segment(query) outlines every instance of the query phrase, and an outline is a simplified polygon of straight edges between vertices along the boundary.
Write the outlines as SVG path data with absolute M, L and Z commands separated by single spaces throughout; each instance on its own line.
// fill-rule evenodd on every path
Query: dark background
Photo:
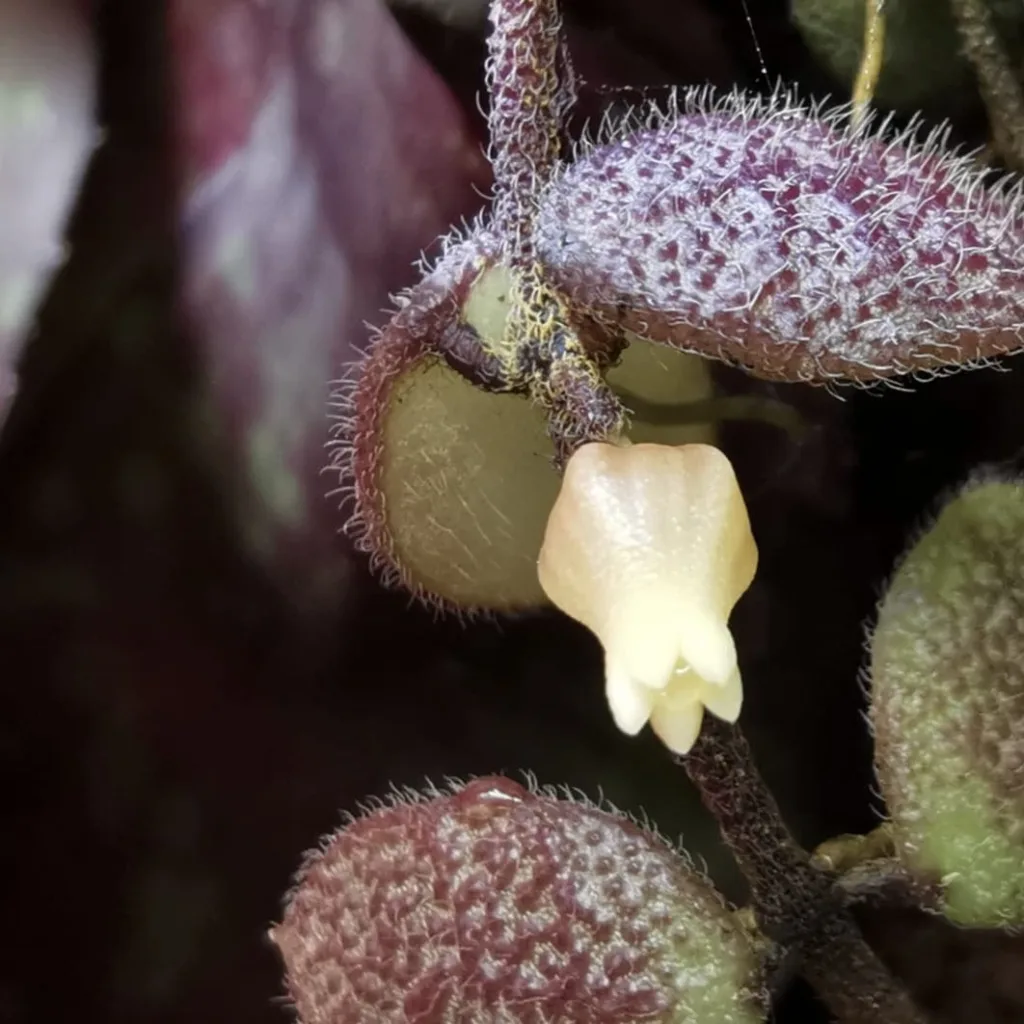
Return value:
M 245 383 L 214 392 L 203 418 L 192 415 L 214 376 L 200 316 L 183 316 L 174 299 L 188 271 L 176 243 L 179 93 L 169 86 L 187 56 L 164 31 L 165 4 L 110 0 L 90 10 L 103 70 L 100 119 L 110 133 L 76 213 L 71 261 L 55 286 L 24 357 L 21 390 L 0 440 L 0 839 L 4 954 L 0 962 L 0 1021 L 268 1024 L 286 1019 L 278 961 L 264 936 L 302 854 L 364 796 L 430 778 L 523 769 L 648 813 L 668 835 L 682 834 L 732 898 L 742 900 L 741 886 L 682 773 L 648 734 L 631 741 L 615 733 L 600 694 L 600 654 L 591 637 L 553 613 L 471 625 L 438 620 L 399 594 L 381 592 L 334 532 L 341 516 L 326 504 L 329 535 L 287 541 L 300 555 L 259 559 L 243 538 L 254 497 L 216 420 L 237 421 Z M 740 472 L 762 557 L 758 579 L 734 617 L 747 693 L 743 722 L 792 828 L 805 843 L 871 828 L 878 816 L 861 686 L 865 630 L 887 574 L 910 533 L 941 495 L 981 463 L 1014 467 L 1024 447 L 1024 377 L 991 369 L 898 390 L 825 392 L 759 384 L 729 370 L 718 373 L 723 391 L 768 393 L 801 409 L 809 429 L 797 443 L 762 425 L 731 426 L 723 439 Z M 778 76 L 817 96 L 834 87 L 814 65 L 779 4 L 749 0 L 753 32 L 739 0 L 580 0 L 566 4 L 588 112 L 644 97 L 596 87 L 713 81 L 764 90 Z M 910 915 L 869 921 L 870 935 L 943 1021 L 1024 1021 L 1024 945 L 994 936 L 966 936 Z M 402 28 L 463 105 L 469 138 L 481 140 L 482 38 L 474 28 L 445 27 L 423 12 L 402 11 Z M 443 227 L 445 220 L 402 237 L 361 277 L 368 309 L 380 309 L 388 291 L 413 282 L 410 260 Z M 425 115 L 401 95 L 367 131 L 388 132 Z M 779 1021 L 818 1020 L 811 998 L 798 989 L 780 1007 Z M 305 587 L 309 565 L 333 557 L 339 566 L 326 593 Z M 341 201 L 365 205 L 367 184 L 355 174 L 330 181 Z M 446 219 L 471 213 L 478 196 L 464 184 Z M 316 129 L 351 139 L 325 108 Z M 981 117 L 959 130 L 972 143 L 985 134 Z M 379 209 L 403 211 L 405 197 L 384 194 Z M 443 190 L 444 165 L 435 160 L 429 189 Z M 357 323 L 339 350 L 363 343 Z M 231 335 L 245 360 L 242 329 Z M 385 175 L 373 187 L 398 189 Z

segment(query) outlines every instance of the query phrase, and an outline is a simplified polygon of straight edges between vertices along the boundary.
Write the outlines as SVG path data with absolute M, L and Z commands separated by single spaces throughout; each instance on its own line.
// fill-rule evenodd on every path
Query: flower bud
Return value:
M 736 721 L 743 698 L 735 645 L 727 622 L 733 606 L 753 581 L 758 554 L 744 503 L 732 466 L 724 454 L 712 446 L 696 444 L 674 447 L 652 444 L 620 446 L 598 443 L 582 446 L 568 462 L 561 491 L 550 516 L 539 561 L 539 578 L 552 603 L 595 633 L 605 649 L 605 691 L 617 726 L 629 735 L 636 734 L 647 721 L 671 751 L 686 754 L 697 737 L 705 708 L 727 721 Z
M 495 777 L 479 779 L 445 793 L 399 799 L 347 824 L 307 859 L 279 924 L 270 933 L 286 964 L 288 987 L 302 1024 L 363 1024 L 368 1021 L 466 1022 L 608 1024 L 637 1020 L 678 1024 L 743 1024 L 764 1019 L 766 1003 L 757 956 L 718 894 L 679 852 L 618 814 Z
M 1024 923 L 1024 482 L 991 480 L 974 483 L 949 503 L 900 564 L 882 602 L 871 647 L 872 707 L 878 777 L 890 812 L 899 855 L 910 868 L 944 883 L 947 916 L 959 924 L 983 927 Z

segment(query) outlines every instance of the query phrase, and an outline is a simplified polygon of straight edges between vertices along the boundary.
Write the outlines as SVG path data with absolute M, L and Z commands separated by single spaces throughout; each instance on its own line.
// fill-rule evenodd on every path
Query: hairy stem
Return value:
M 818 931 L 823 914 L 834 912 L 838 905 L 832 876 L 813 867 L 806 851 L 794 839 L 782 819 L 775 800 L 758 772 L 749 745 L 739 728 L 707 714 L 697 743 L 680 761 L 700 791 L 704 803 L 715 816 L 723 836 L 750 885 L 753 910 L 766 937 L 785 946 L 802 944 Z
M 1002 158 L 1016 170 L 1024 170 L 1024 98 L 1018 78 L 1008 59 L 1000 42 L 992 14 L 985 0 L 952 0 L 952 8 L 958 25 L 963 51 L 974 67 L 989 116 L 993 138 Z
M 503 257 L 511 267 L 527 267 L 533 259 L 532 224 L 541 190 L 550 179 L 559 157 L 561 114 L 568 101 L 558 79 L 561 66 L 571 75 L 561 41 L 561 19 L 557 0 L 493 0 L 491 7 L 492 30 L 488 39 L 489 55 L 486 68 L 489 97 L 490 156 L 495 178 L 494 226 L 504 248 Z
M 926 1024 L 909 997 L 867 945 L 845 905 L 845 895 L 833 875 L 813 866 L 809 854 L 796 842 L 783 821 L 777 805 L 755 765 L 750 747 L 739 728 L 707 715 L 698 740 L 688 755 L 679 759 L 698 788 L 749 883 L 753 913 L 763 936 L 792 954 L 796 965 L 843 1024 Z
M 849 913 L 842 910 L 831 921 L 823 940 L 805 949 L 801 972 L 836 1017 L 844 1024 L 927 1024 L 927 1019 L 917 1008 L 903 987 L 890 973 L 867 944 Z
M 565 299 L 545 280 L 543 268 L 535 263 L 524 267 L 514 276 L 510 291 L 509 313 L 505 325 L 506 337 L 518 352 L 516 374 L 526 384 L 529 395 L 547 412 L 549 434 L 555 447 L 555 465 L 561 468 L 576 449 L 587 442 L 612 440 L 622 434 L 626 425 L 625 409 L 603 376 L 571 322 L 571 315 Z
M 541 194 L 559 162 L 562 123 L 574 101 L 576 80 L 562 33 L 558 0 L 492 0 L 487 73 L 491 159 L 495 177 L 493 227 L 501 243 L 501 259 L 512 273 L 513 284 L 505 333 L 506 344 L 517 353 L 511 382 L 522 386 L 546 409 L 559 467 L 584 442 L 618 437 L 625 427 L 625 410 L 600 373 L 574 327 L 566 299 L 547 281 L 545 272 L 535 253 L 533 228 Z

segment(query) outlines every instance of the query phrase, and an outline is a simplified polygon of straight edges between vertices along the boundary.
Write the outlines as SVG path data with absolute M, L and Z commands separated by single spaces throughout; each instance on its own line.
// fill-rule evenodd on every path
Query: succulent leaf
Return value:
M 757 954 L 718 894 L 679 851 L 617 813 L 498 777 L 478 779 L 445 792 L 400 797 L 347 824 L 306 859 L 280 924 L 270 933 L 286 964 L 288 987 L 303 1024 L 350 1024 L 415 1020 L 421 1024 L 481 1021 L 521 1024 L 607 1024 L 634 1021 L 698 1024 L 746 1024 L 764 1019 L 766 1006 Z
M 373 342 L 348 381 L 339 382 L 335 396 L 338 413 L 331 465 L 354 498 L 349 528 L 387 583 L 398 583 L 428 603 L 462 612 L 522 610 L 542 606 L 547 600 L 537 578 L 537 564 L 547 519 L 560 487 L 545 409 L 520 393 L 495 391 L 503 361 L 514 356 L 502 348 L 509 309 L 509 274 L 496 259 L 495 237 L 483 228 L 449 241 L 444 255 L 419 285 L 404 296 L 394 317 Z M 706 401 L 713 389 L 706 360 L 631 336 L 618 362 L 606 371 L 609 383 L 649 402 L 667 406 Z M 677 443 L 714 438 L 713 426 L 702 424 L 649 424 L 638 418 L 634 424 L 636 439 L 661 438 Z
M 927 375 L 1017 351 L 1024 345 L 1024 213 L 1019 194 L 988 186 L 973 160 L 949 152 L 942 131 L 920 144 L 909 134 L 894 139 L 846 126 L 844 113 L 803 106 L 784 92 L 765 98 L 695 89 L 680 93 L 667 112 L 641 111 L 632 123 L 609 126 L 596 143 L 585 145 L 545 192 L 535 223 L 535 248 L 551 280 L 568 298 L 570 305 L 613 330 L 631 330 L 641 337 L 740 365 L 759 377 L 796 382 L 865 381 L 912 373 Z
M 899 855 L 912 869 L 945 882 L 946 914 L 960 924 L 976 926 L 1024 925 L 1024 481 L 991 480 L 974 483 L 949 503 L 900 564 L 882 601 L 871 647 L 872 700 L 871 719 L 875 731 L 878 778 L 890 812 Z

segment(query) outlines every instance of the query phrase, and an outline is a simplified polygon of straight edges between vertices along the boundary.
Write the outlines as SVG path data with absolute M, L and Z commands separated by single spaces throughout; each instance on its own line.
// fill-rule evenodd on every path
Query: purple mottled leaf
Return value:
M 482 152 L 454 98 L 412 48 L 379 0 L 174 0 L 170 9 L 179 144 L 185 311 L 209 384 L 209 399 L 243 477 L 246 534 L 258 554 L 320 595 L 333 595 L 343 566 L 335 504 L 324 498 L 331 481 L 322 475 L 331 383 L 369 337 L 364 321 L 380 321 L 390 294 L 414 280 L 413 260 L 442 232 L 481 203 L 477 189 L 487 178 Z
M 289 990 L 301 1024 L 362 1024 L 369 1021 L 416 1021 L 420 1024 L 497 1020 L 517 1024 L 644 1022 L 651 1024 L 751 1024 L 764 1019 L 765 995 L 756 956 L 717 892 L 681 853 L 611 808 L 580 803 L 497 775 L 397 799 L 347 823 L 306 858 L 290 894 L 282 923 L 270 932 L 285 962 Z
M 0 5 L 0 421 L 15 391 L 17 359 L 34 323 L 34 314 L 52 276 L 64 258 L 63 233 L 81 178 L 98 138 L 94 117 L 96 81 L 96 54 L 82 5 L 62 0 L 4 0 Z

